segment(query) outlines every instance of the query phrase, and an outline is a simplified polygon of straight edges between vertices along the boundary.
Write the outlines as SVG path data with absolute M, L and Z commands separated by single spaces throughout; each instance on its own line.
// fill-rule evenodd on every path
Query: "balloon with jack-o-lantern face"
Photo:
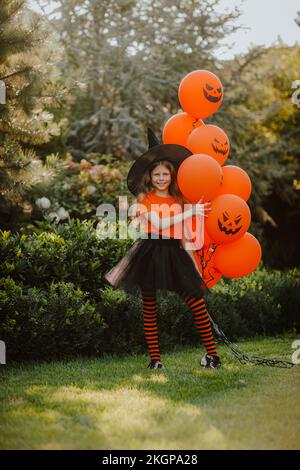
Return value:
M 188 137 L 186 146 L 190 150 L 195 154 L 200 153 L 207 154 L 213 158 L 222 166 L 227 159 L 229 154 L 230 148 L 229 140 L 227 135 L 222 129 L 217 126 L 213 125 L 204 125 L 193 130 Z
M 233 194 L 226 194 L 216 197 L 211 204 L 211 209 L 206 220 L 206 230 L 214 242 L 223 244 L 227 244 L 235 241 L 242 237 L 245 234 L 249 227 L 251 222 L 251 215 L 250 210 L 246 202 L 241 198 Z
M 200 119 L 206 118 L 216 112 L 223 100 L 223 87 L 218 77 L 214 74 L 206 70 L 195 70 L 186 75 L 182 80 L 179 87 L 178 94 L 179 100 L 182 107 L 186 112 L 195 118 Z

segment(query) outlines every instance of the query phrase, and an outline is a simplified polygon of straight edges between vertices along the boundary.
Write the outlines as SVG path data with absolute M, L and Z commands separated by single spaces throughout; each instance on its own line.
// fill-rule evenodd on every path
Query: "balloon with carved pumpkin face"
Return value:
M 194 118 L 185 112 L 181 112 L 170 117 L 165 124 L 163 130 L 163 144 L 175 144 L 179 145 L 186 146 L 187 140 L 189 136 L 192 131 L 200 126 L 204 125 L 203 120 L 198 120 Z
M 213 287 L 221 278 L 222 276 L 221 272 L 217 269 L 214 263 L 214 251 L 207 246 L 199 250 L 193 252 L 194 258 L 197 264 L 200 273 L 204 280 L 206 284 L 209 288 Z
M 218 77 L 214 74 L 206 70 L 195 70 L 186 75 L 182 80 L 179 87 L 178 94 L 180 103 L 185 112 L 198 119 L 204 119 L 216 112 L 223 100 L 223 87 Z
M 215 252 L 214 261 L 216 267 L 224 276 L 229 277 L 237 278 L 245 276 L 254 271 L 260 263 L 262 252 L 260 244 L 254 236 L 247 231 L 239 240 L 227 245 L 220 245 Z
M 217 126 L 213 125 L 204 125 L 193 130 L 188 137 L 186 146 L 190 150 L 195 154 L 198 153 L 203 153 L 209 155 L 217 161 L 222 166 L 227 159 L 229 154 L 230 148 L 229 140 L 227 135 L 222 129 Z
M 250 210 L 246 202 L 238 196 L 231 194 L 225 194 L 216 197 L 211 204 L 211 209 L 206 220 L 206 229 L 208 233 L 215 242 L 223 244 L 231 243 L 242 237 L 249 228 L 251 221 L 251 215 Z

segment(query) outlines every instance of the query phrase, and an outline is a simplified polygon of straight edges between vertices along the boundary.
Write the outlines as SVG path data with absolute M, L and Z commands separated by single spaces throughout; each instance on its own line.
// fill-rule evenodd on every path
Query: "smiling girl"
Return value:
M 184 224 L 196 216 L 201 220 L 203 229 L 203 220 L 210 208 L 210 203 L 201 204 L 202 199 L 196 204 L 190 204 L 182 195 L 177 184 L 177 172 L 181 163 L 192 154 L 189 150 L 182 146 L 171 144 L 159 144 L 151 129 L 148 129 L 149 150 L 136 160 L 128 174 L 127 180 L 128 188 L 137 197 L 137 208 L 136 215 L 142 223 L 145 234 L 143 238 L 136 241 L 119 263 L 105 275 L 106 280 L 114 287 L 123 289 L 129 292 L 139 287 L 141 291 L 143 302 L 144 330 L 147 344 L 151 360 L 148 367 L 152 369 L 163 368 L 158 341 L 157 316 L 158 308 L 156 298 L 156 294 L 158 290 L 163 292 L 170 291 L 176 292 L 186 303 L 193 313 L 195 325 L 201 337 L 206 353 L 201 362 L 202 367 L 215 368 L 220 367 L 220 360 L 217 354 L 204 298 L 208 289 L 193 260 L 193 256 L 186 251 L 184 242 L 185 234 Z

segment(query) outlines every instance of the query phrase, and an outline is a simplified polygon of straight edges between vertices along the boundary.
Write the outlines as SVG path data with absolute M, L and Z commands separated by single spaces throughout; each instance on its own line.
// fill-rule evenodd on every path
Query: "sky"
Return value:
M 250 29 L 237 32 L 226 38 L 226 42 L 233 45 L 232 49 L 228 51 L 227 48 L 221 47 L 216 53 L 217 57 L 221 59 L 229 59 L 240 53 L 246 52 L 251 45 L 266 45 L 268 46 L 277 42 L 279 35 L 283 42 L 289 45 L 293 45 L 297 42 L 300 43 L 300 28 L 294 21 L 297 15 L 297 11 L 300 11 L 300 4 L 299 0 L 221 0 L 219 9 L 224 11 L 226 8 L 231 9 L 235 6 L 240 7 L 242 14 L 237 23 Z M 38 9 L 36 0 L 30 0 L 29 3 L 33 8 Z
M 236 54 L 246 52 L 251 45 L 266 45 L 268 46 L 277 42 L 278 36 L 280 36 L 283 42 L 289 45 L 293 45 L 297 42 L 300 43 L 300 27 L 296 24 L 294 20 L 297 16 L 297 11 L 300 11 L 300 0 L 221 0 L 221 9 L 229 8 L 230 9 L 234 6 L 240 7 L 242 14 L 236 23 L 251 29 L 238 31 L 231 36 L 227 36 L 226 42 L 234 42 L 234 48 L 228 52 L 221 48 L 218 52 L 218 57 L 226 59 L 232 58 Z

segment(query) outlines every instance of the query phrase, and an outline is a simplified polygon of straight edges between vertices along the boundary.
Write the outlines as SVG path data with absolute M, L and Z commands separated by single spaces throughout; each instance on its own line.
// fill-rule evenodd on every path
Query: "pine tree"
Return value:
M 39 17 L 28 9 L 25 0 L 1 0 L 0 5 L 0 82 L 5 92 L 5 102 L 0 100 L 0 221 L 1 225 L 14 222 L 15 218 L 23 212 L 30 212 L 30 206 L 26 201 L 26 192 L 34 183 L 51 174 L 50 169 L 42 164 L 36 153 L 36 147 L 49 141 L 52 135 L 59 133 L 59 127 L 53 120 L 53 115 L 47 110 L 53 101 L 50 91 L 51 84 L 48 78 L 46 80 L 47 66 L 43 45 L 47 37 L 41 26 Z

